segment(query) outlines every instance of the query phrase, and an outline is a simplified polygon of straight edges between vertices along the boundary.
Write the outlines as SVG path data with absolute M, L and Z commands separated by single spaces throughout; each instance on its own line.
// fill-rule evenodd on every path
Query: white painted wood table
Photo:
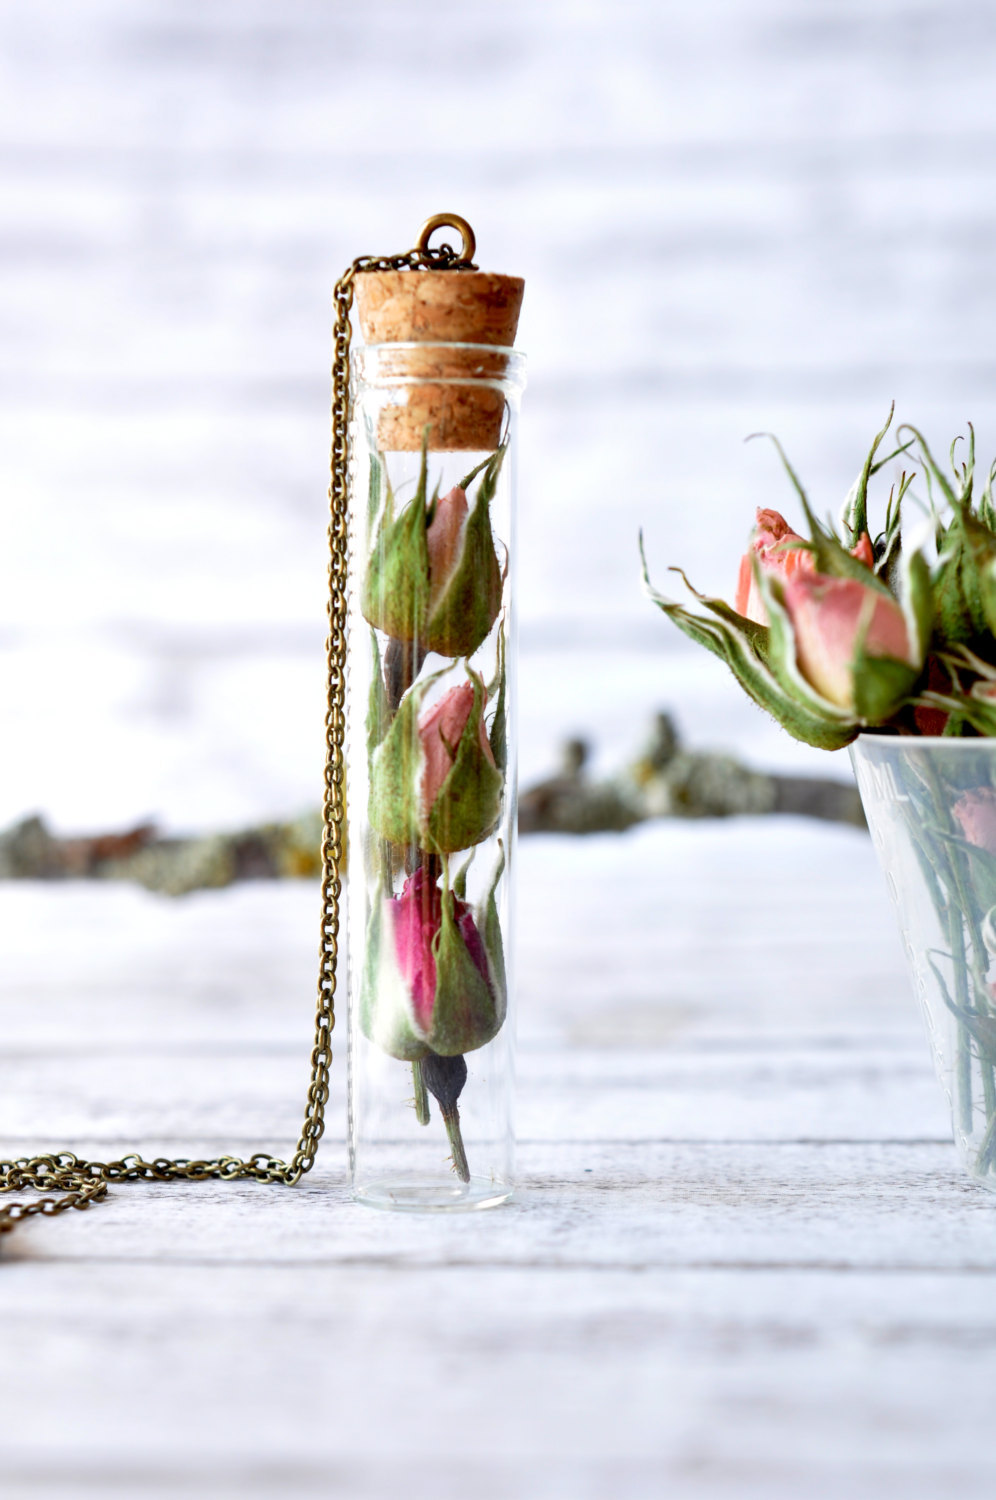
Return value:
M 5 1496 L 431 1497 L 435 1500 L 642 1500 L 646 1497 L 983 1497 L 996 1485 L 990 1416 L 996 1375 L 996 1202 L 960 1175 L 869 842 L 855 831 L 770 820 L 658 827 L 584 842 L 532 839 L 521 846 L 521 1192 L 510 1207 L 469 1217 L 391 1216 L 349 1203 L 344 1183 L 343 1066 L 337 1066 L 331 1126 L 315 1172 L 296 1190 L 237 1185 L 123 1187 L 90 1212 L 25 1226 L 0 1251 L 0 1325 L 3 1331 L 0 1488 Z M 301 1109 L 309 1034 L 316 899 L 312 886 L 262 884 L 170 903 L 127 888 L 0 886 L 0 1148 L 6 1156 L 50 1144 L 96 1153 L 290 1149 Z

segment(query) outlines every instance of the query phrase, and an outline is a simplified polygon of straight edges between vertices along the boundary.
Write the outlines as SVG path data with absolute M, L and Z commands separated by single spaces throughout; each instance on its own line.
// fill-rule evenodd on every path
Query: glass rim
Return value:
M 996 747 L 996 736 L 978 736 L 974 738 L 961 736 L 927 735 L 895 735 L 878 733 L 866 730 L 860 732 L 846 748 L 859 743 L 886 743 L 898 749 L 911 749 L 919 746 L 932 748 L 937 747 L 949 748 L 953 747 L 975 749 L 988 745 Z
M 498 390 L 515 405 L 527 384 L 527 360 L 523 351 L 505 345 L 447 341 L 405 341 L 358 344 L 353 348 L 352 366 L 357 381 L 359 400 L 363 400 L 363 392 L 389 391 L 409 387 L 455 386 Z
M 379 351 L 407 351 L 440 349 L 486 353 L 509 356 L 515 360 L 525 362 L 527 358 L 525 351 L 515 347 L 501 344 L 459 341 L 433 340 L 405 340 L 399 341 L 356 342 L 353 346 L 355 352 L 359 354 L 375 354 Z

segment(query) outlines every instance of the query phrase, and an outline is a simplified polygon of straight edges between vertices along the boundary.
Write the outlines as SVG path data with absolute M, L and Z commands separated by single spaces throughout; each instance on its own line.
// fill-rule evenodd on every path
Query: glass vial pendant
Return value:
M 349 665 L 347 739 L 349 1150 L 353 1195 L 369 1204 L 403 1210 L 464 1210 L 496 1205 L 508 1199 L 514 1184 L 513 874 L 515 855 L 515 476 L 518 404 L 524 381 L 524 358 L 512 349 L 523 287 L 519 279 L 470 270 L 362 272 L 356 279 L 356 310 L 365 345 L 354 350 L 352 370 Z

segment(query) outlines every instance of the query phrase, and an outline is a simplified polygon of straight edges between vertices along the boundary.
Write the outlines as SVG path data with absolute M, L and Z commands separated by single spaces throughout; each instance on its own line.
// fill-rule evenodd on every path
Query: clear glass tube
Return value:
M 354 354 L 351 443 L 349 668 L 347 739 L 349 1146 L 352 1189 L 360 1200 L 385 1208 L 455 1210 L 493 1206 L 511 1195 L 514 1178 L 513 878 L 516 828 L 514 535 L 516 416 L 524 379 L 522 355 L 493 345 L 372 344 Z

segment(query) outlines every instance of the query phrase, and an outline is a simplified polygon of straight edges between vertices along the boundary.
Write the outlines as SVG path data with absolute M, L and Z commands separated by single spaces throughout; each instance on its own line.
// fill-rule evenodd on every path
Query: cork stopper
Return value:
M 445 342 L 513 346 L 524 288 L 522 278 L 477 271 L 362 271 L 355 280 L 355 303 L 363 336 L 366 343 Z
M 362 337 L 376 357 L 376 381 L 389 387 L 390 395 L 378 415 L 378 446 L 384 451 L 418 451 L 428 425 L 430 449 L 490 451 L 499 444 L 506 400 L 499 388 L 516 333 L 524 286 L 522 278 L 472 270 L 363 271 L 355 279 L 355 305 Z M 473 234 L 458 216 L 439 216 L 428 222 L 418 248 L 426 249 L 428 224 L 453 223 L 463 231 L 466 259 L 473 254 Z M 376 348 L 385 345 L 409 347 Z

